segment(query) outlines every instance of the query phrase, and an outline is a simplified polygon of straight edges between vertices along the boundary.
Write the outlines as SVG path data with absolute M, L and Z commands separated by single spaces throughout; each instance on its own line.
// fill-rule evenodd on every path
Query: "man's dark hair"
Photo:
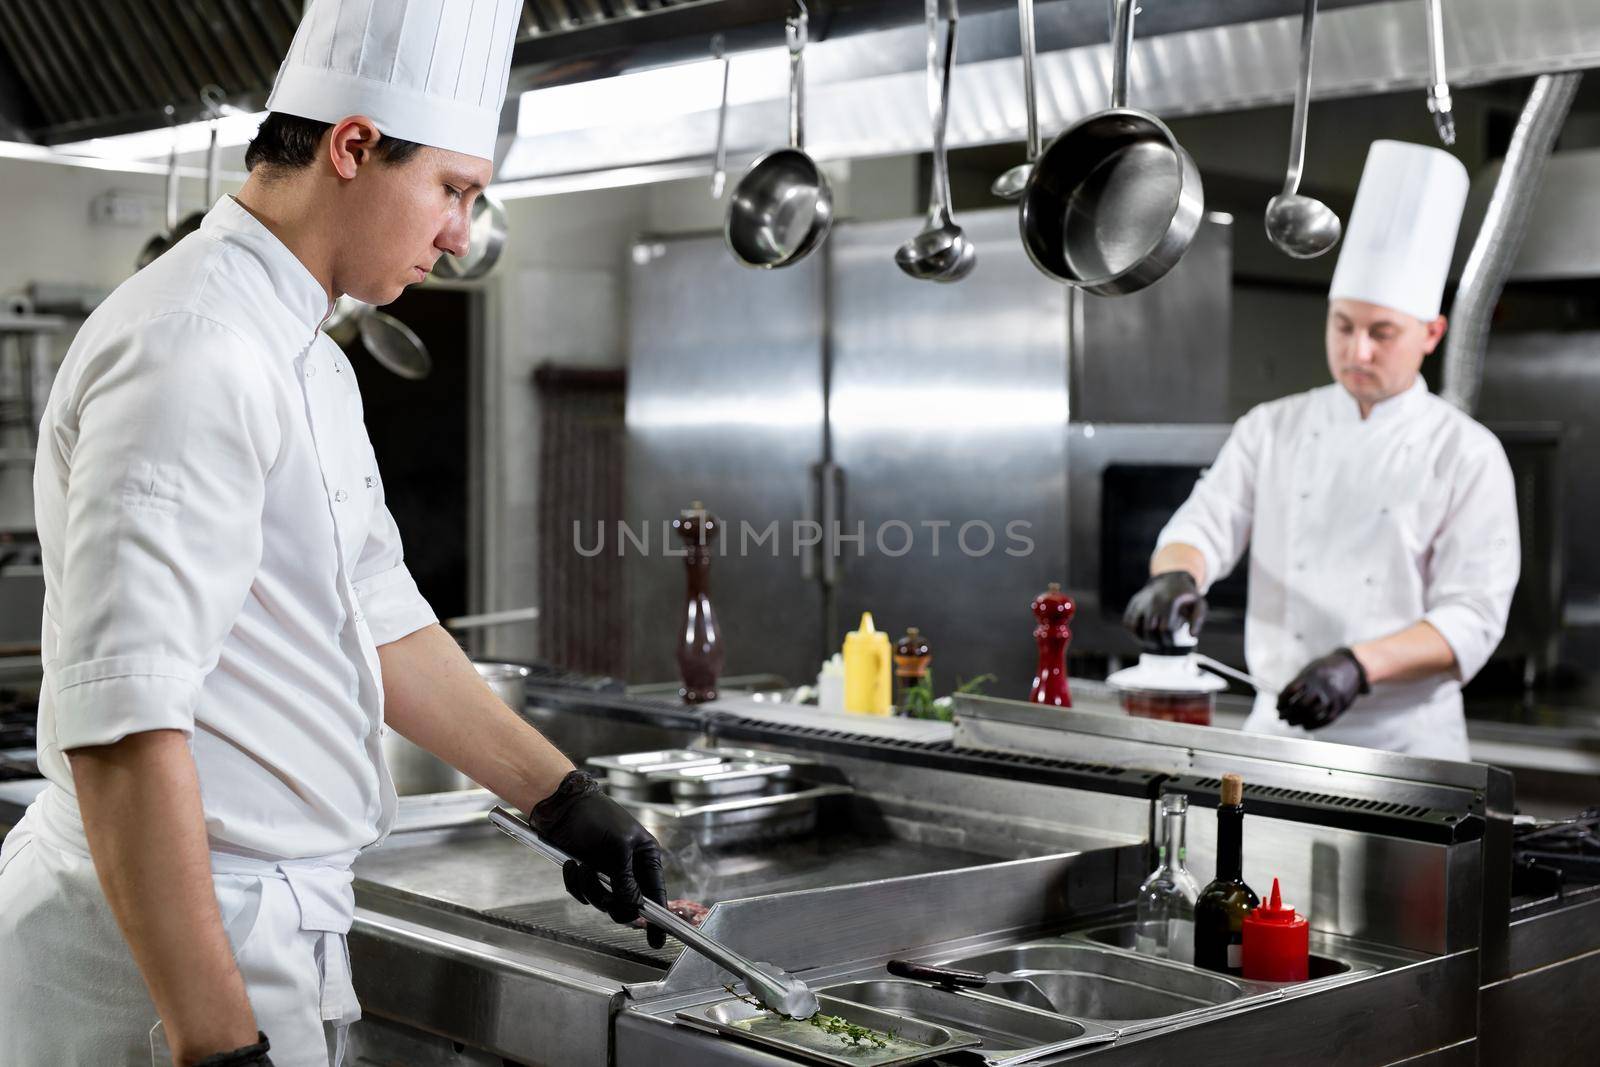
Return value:
M 247 170 L 254 171 L 258 164 L 272 168 L 295 170 L 309 166 L 315 160 L 322 135 L 332 128 L 332 124 L 277 112 L 270 112 L 246 150 L 245 163 Z M 415 142 L 383 136 L 376 147 L 376 157 L 390 165 L 400 165 L 409 160 L 421 146 Z

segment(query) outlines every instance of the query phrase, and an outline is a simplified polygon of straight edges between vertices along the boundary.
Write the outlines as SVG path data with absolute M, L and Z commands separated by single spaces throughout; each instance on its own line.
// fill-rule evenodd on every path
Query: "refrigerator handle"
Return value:
M 825 588 L 832 588 L 838 583 L 840 563 L 835 532 L 842 526 L 844 499 L 844 472 L 842 467 L 828 460 L 819 466 L 822 485 L 822 515 L 823 539 L 819 547 L 822 553 L 822 583 Z
M 840 519 L 843 469 L 829 460 L 812 466 L 807 516 L 821 528 L 821 538 L 819 543 L 800 553 L 801 575 L 805 581 L 818 579 L 817 558 L 821 558 L 820 579 L 824 587 L 830 588 L 836 583 L 838 575 L 838 563 L 831 534 Z

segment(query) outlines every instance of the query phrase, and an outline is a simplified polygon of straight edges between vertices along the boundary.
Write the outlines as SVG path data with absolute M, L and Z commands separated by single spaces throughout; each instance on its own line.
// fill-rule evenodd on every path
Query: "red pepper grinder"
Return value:
M 681 635 L 677 657 L 683 684 L 678 692 L 685 703 L 696 704 L 717 700 L 717 680 L 724 666 L 725 650 L 709 595 L 710 546 L 720 533 L 720 520 L 708 514 L 700 501 L 695 501 L 672 522 L 673 529 L 685 543 L 687 577 L 686 600 L 678 631 Z
M 1300 982 L 1309 979 L 1309 925 L 1307 919 L 1297 914 L 1293 907 L 1282 905 L 1278 881 L 1275 877 L 1268 903 L 1256 907 L 1243 919 L 1242 938 L 1242 976 L 1249 980 L 1272 982 Z
M 1075 612 L 1075 603 L 1061 591 L 1060 583 L 1048 583 L 1047 590 L 1032 601 L 1031 610 L 1039 622 L 1033 633 L 1039 650 L 1038 664 L 1029 697 L 1031 703 L 1062 707 L 1072 707 L 1065 659 L 1071 635 L 1069 624 Z

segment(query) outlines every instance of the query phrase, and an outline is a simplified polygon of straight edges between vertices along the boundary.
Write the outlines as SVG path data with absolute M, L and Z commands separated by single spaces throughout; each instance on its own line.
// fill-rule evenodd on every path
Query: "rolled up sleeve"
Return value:
M 91 356 L 55 414 L 59 446 L 66 473 L 60 588 L 49 591 L 47 626 L 54 628 L 54 653 L 44 665 L 54 707 L 56 745 L 63 749 L 112 743 L 131 734 L 156 729 L 192 730 L 200 686 L 216 664 L 260 564 L 266 478 L 282 439 L 261 357 L 227 327 L 187 313 L 170 313 L 137 325 L 117 343 Z
M 1483 667 L 1504 635 L 1509 609 L 1520 574 L 1520 542 L 1515 485 L 1510 466 L 1499 443 L 1485 434 L 1486 440 L 1464 463 L 1452 489 L 1450 505 L 1434 545 L 1426 575 L 1424 595 L 1425 620 L 1439 632 L 1454 652 L 1461 681 L 1469 681 Z
M 1235 425 L 1214 463 L 1202 475 L 1191 494 L 1158 535 L 1156 552 L 1172 544 L 1187 544 L 1200 552 L 1206 564 L 1206 578 L 1202 591 L 1228 575 L 1238 563 L 1249 543 L 1253 524 L 1255 492 L 1260 451 L 1266 430 L 1264 409 L 1254 409 Z
M 353 575 L 355 592 L 375 645 L 389 644 L 436 622 L 437 618 L 405 564 L 400 532 L 386 505 L 380 477 L 373 521 Z

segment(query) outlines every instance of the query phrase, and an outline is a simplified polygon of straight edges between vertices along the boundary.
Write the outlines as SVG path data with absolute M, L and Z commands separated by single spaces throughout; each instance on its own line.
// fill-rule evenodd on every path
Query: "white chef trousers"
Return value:
M 6 838 L 0 852 L 0 1064 L 11 1067 L 168 1067 L 172 1061 L 155 1007 L 100 886 L 91 858 L 40 816 L 37 802 Z M 221 915 L 259 1027 L 270 1037 L 272 1061 L 279 1067 L 339 1067 L 347 1026 L 359 1016 L 358 1008 L 338 1019 L 324 1020 L 326 953 L 344 951 L 343 939 L 305 928 L 301 906 L 288 879 L 254 874 L 214 874 Z M 334 964 L 348 974 L 348 957 Z

